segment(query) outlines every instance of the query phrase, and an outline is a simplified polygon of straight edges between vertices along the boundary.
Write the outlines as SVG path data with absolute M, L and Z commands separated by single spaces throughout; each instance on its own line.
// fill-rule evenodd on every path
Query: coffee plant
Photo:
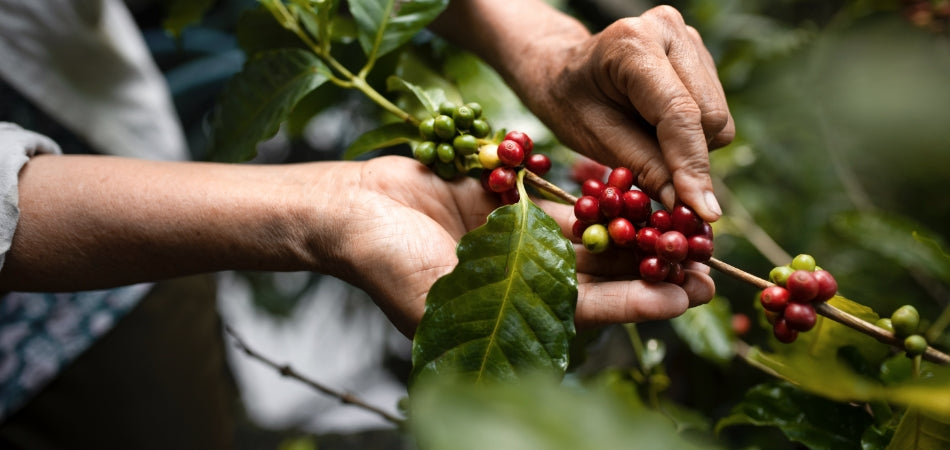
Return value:
M 448 0 L 349 0 L 343 5 L 339 0 L 260 0 L 261 8 L 246 13 L 237 32 L 249 60 L 223 91 L 212 125 L 211 157 L 216 160 L 238 162 L 253 158 L 258 143 L 275 135 L 283 124 L 313 115 L 312 100 L 329 86 L 361 93 L 384 113 L 383 124 L 353 140 L 343 155 L 348 159 L 371 156 L 371 152 L 399 148 L 442 178 L 476 177 L 487 191 L 498 195 L 499 205 L 482 226 L 463 236 L 457 246 L 458 266 L 431 286 L 424 315 L 413 338 L 408 402 L 403 405 L 409 432 L 421 448 L 628 448 L 684 448 L 729 445 L 730 430 L 739 427 L 775 427 L 788 440 L 813 448 L 950 448 L 950 357 L 935 347 L 947 319 L 924 317 L 910 304 L 885 316 L 842 295 L 832 267 L 820 267 L 810 254 L 800 254 L 760 278 L 714 257 L 713 228 L 683 204 L 666 211 L 634 185 L 635 174 L 628 167 L 605 168 L 563 153 L 556 145 L 494 122 L 488 98 L 462 98 L 449 81 L 433 82 L 412 55 L 429 38 L 423 29 L 445 9 Z M 574 237 L 588 251 L 606 259 L 624 251 L 635 259 L 640 277 L 649 282 L 683 284 L 685 263 L 703 263 L 748 287 L 748 303 L 758 317 L 735 313 L 722 296 L 669 322 L 697 358 L 722 367 L 737 357 L 761 374 L 714 422 L 666 393 L 678 377 L 697 377 L 667 364 L 663 340 L 641 338 L 642 324 L 621 327 L 636 357 L 632 367 L 580 371 L 586 349 L 598 336 L 574 330 L 574 313 L 578 292 Z M 541 197 L 572 204 L 576 220 L 570 237 L 531 199 Z M 564 188 L 541 177 L 573 170 L 577 182 Z M 749 345 L 738 336 L 754 335 L 750 327 L 768 331 Z M 937 264 L 949 266 L 950 261 L 936 244 Z M 461 52 L 441 42 L 440 52 Z

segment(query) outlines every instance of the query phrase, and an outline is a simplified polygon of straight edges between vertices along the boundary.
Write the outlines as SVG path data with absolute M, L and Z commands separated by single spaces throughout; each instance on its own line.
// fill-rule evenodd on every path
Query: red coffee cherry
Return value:
M 603 192 L 606 185 L 601 181 L 597 179 L 592 178 L 585 180 L 581 187 L 581 191 L 582 195 L 594 197 L 598 199 Z
M 646 254 L 651 255 L 655 253 L 657 241 L 661 233 L 656 228 L 648 227 L 644 227 L 638 231 L 636 240 L 638 248 Z
M 515 187 L 517 179 L 517 175 L 514 169 L 507 167 L 499 167 L 491 170 L 488 180 L 488 185 L 490 190 L 497 193 L 508 191 Z
M 662 232 L 666 232 L 672 230 L 672 220 L 671 216 L 669 212 L 665 210 L 657 210 L 652 213 L 650 217 L 649 222 L 650 226 L 655 228 Z
M 788 326 L 796 330 L 804 332 L 813 328 L 817 319 L 817 314 L 811 303 L 804 303 L 790 302 L 782 313 Z
M 607 179 L 607 185 L 616 187 L 622 192 L 628 191 L 632 187 L 634 180 L 633 172 L 625 167 L 617 167 L 610 172 Z
M 520 201 L 520 195 L 519 190 L 515 188 L 507 191 L 502 192 L 500 196 L 503 204 L 509 205 L 517 203 Z
M 681 285 L 685 283 L 686 275 L 685 269 L 683 268 L 682 264 L 678 263 L 669 263 L 669 272 L 665 280 L 667 282 L 678 285 Z
M 773 325 L 773 334 L 781 343 L 790 343 L 796 340 L 799 332 L 789 326 L 784 317 L 779 317 Z
M 620 215 L 623 207 L 623 202 L 620 191 L 616 187 L 610 186 L 606 186 L 599 198 L 600 210 L 604 217 L 611 219 Z
M 678 204 L 671 210 L 672 225 L 673 229 L 682 233 L 686 236 L 691 236 L 700 231 L 703 223 L 703 221 L 692 209 L 687 206 L 682 204 Z
M 575 217 L 579 220 L 589 224 L 597 223 L 600 219 L 600 211 L 599 200 L 591 196 L 582 196 L 575 202 L 574 209 Z
M 516 142 L 512 140 L 503 140 L 498 146 L 498 157 L 502 164 L 511 167 L 517 167 L 524 161 L 525 155 L 524 149 Z
M 628 190 L 622 194 L 624 205 L 622 216 L 634 223 L 639 223 L 648 220 L 652 211 L 651 201 L 647 194 L 638 190 Z
M 546 155 L 540 153 L 538 154 L 531 154 L 527 159 L 525 163 L 526 168 L 537 175 L 542 176 L 548 173 L 552 165 L 550 158 Z
M 751 320 L 746 314 L 740 313 L 734 313 L 731 318 L 731 327 L 734 332 L 737 336 L 744 336 L 750 331 L 751 327 Z
M 712 239 L 702 234 L 696 234 L 688 238 L 688 259 L 699 262 L 708 262 L 712 257 L 714 246 Z
M 813 275 L 813 273 L 805 270 L 796 270 L 791 274 L 786 282 L 786 288 L 789 291 L 792 301 L 799 302 L 809 302 L 816 298 L 819 287 L 818 282 Z
M 584 222 L 576 219 L 572 225 L 572 234 L 579 239 L 583 237 L 583 233 L 590 224 Z
M 813 277 L 817 280 L 819 288 L 818 287 L 818 292 L 814 300 L 819 302 L 828 300 L 836 295 L 838 287 L 836 279 L 834 278 L 832 274 L 824 270 L 817 270 L 812 273 Z
M 790 294 L 785 288 L 778 286 L 770 286 L 764 289 L 763 289 L 759 297 L 760 302 L 766 311 L 780 312 L 784 311 L 790 300 Z
M 636 243 L 636 230 L 633 224 L 626 219 L 621 217 L 617 217 L 610 221 L 608 225 L 608 232 L 612 242 L 618 246 L 623 247 L 629 247 Z
M 646 281 L 657 282 L 665 280 L 669 273 L 669 264 L 655 256 L 649 256 L 642 259 L 639 265 L 640 274 L 642 279 Z
M 514 130 L 507 133 L 505 137 L 506 140 L 511 140 L 517 143 L 522 147 L 525 156 L 531 155 L 533 151 L 533 141 L 528 135 L 523 132 Z
M 671 230 L 660 235 L 656 241 L 655 247 L 656 255 L 663 260 L 672 263 L 677 263 L 685 260 L 688 253 L 688 242 L 685 236 L 680 231 Z
M 705 236 L 712 240 L 714 236 L 713 233 L 713 229 L 710 223 L 703 221 L 701 225 L 700 230 L 697 234 L 700 234 Z

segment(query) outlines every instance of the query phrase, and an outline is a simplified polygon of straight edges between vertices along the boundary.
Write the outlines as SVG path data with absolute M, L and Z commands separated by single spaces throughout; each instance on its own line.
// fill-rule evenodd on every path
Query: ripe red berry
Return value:
M 501 200 L 504 204 L 509 205 L 517 203 L 520 201 L 520 195 L 519 190 L 515 188 L 501 193 Z
M 693 261 L 702 262 L 706 262 L 710 260 L 713 254 L 714 246 L 712 239 L 700 234 L 699 234 L 688 237 L 688 253 L 687 258 Z
M 626 219 L 621 217 L 617 217 L 610 221 L 608 225 L 608 232 L 612 242 L 614 242 L 617 246 L 624 247 L 632 246 L 636 241 L 636 230 L 633 224 Z
M 584 222 L 576 219 L 572 225 L 572 234 L 579 239 L 583 237 L 583 233 L 590 224 Z
M 700 230 L 697 234 L 703 235 L 707 237 L 711 240 L 714 238 L 713 229 L 710 223 L 703 221 L 701 225 Z
M 505 165 L 511 167 L 519 166 L 524 161 L 525 153 L 520 144 L 512 140 L 504 140 L 498 145 L 498 149 L 497 151 L 499 160 Z
M 604 189 L 599 198 L 600 210 L 604 217 L 610 219 L 619 216 L 623 208 L 623 202 L 621 194 L 617 188 L 612 186 L 607 186 Z
M 605 185 L 602 181 L 594 178 L 586 179 L 581 186 L 581 191 L 582 195 L 596 197 L 594 198 L 599 198 L 604 191 Z
M 680 285 L 685 284 L 686 274 L 684 267 L 679 263 L 669 263 L 669 272 L 665 280 L 666 281 L 673 284 Z
M 624 206 L 622 215 L 633 223 L 639 223 L 648 220 L 652 211 L 651 201 L 647 194 L 638 190 L 628 190 L 622 194 Z
M 790 302 L 787 306 L 783 314 L 786 322 L 789 327 L 802 332 L 812 329 L 816 323 L 817 317 L 814 307 L 809 303 L 804 303 Z
M 497 193 L 501 193 L 510 190 L 515 186 L 517 179 L 517 175 L 514 169 L 507 167 L 499 167 L 491 170 L 488 180 L 488 185 L 490 190 Z
M 672 220 L 671 216 L 669 212 L 665 210 L 657 210 L 652 213 L 650 217 L 649 222 L 650 226 L 655 228 L 662 232 L 666 232 L 672 230 Z
M 664 281 L 668 275 L 669 271 L 669 264 L 655 256 L 649 256 L 642 259 L 639 265 L 639 269 L 642 280 L 654 282 Z
M 741 313 L 737 313 L 732 315 L 731 320 L 731 327 L 734 333 L 738 336 L 744 336 L 750 331 L 751 327 L 751 319 L 745 314 Z
M 688 253 L 688 242 L 685 236 L 680 231 L 671 230 L 660 235 L 656 241 L 655 247 L 657 256 L 666 261 L 671 263 L 683 261 L 686 257 Z
M 645 253 L 651 255 L 655 253 L 656 243 L 661 233 L 657 229 L 650 227 L 644 227 L 638 231 L 636 240 L 639 249 Z
M 773 285 L 763 289 L 759 297 L 760 302 L 765 310 L 769 311 L 778 312 L 784 311 L 790 300 L 790 294 L 785 288 Z
M 818 291 L 819 285 L 812 272 L 804 270 L 796 270 L 791 274 L 786 282 L 786 287 L 790 294 L 792 301 L 799 302 L 809 302 L 816 298 Z
M 837 283 L 832 274 L 824 270 L 817 270 L 812 273 L 814 278 L 818 281 L 818 292 L 814 300 L 815 301 L 825 301 L 831 298 L 836 294 L 838 287 Z
M 552 164 L 550 158 L 546 155 L 539 153 L 537 154 L 532 154 L 526 158 L 525 166 L 528 170 L 539 176 L 545 175 L 551 168 Z
M 490 170 L 482 170 L 480 177 L 480 181 L 482 186 L 485 191 L 489 192 L 493 192 L 490 187 L 488 182 L 492 171 Z
M 791 343 L 798 337 L 798 331 L 789 326 L 784 317 L 779 317 L 773 325 L 773 334 L 781 343 Z
M 517 143 L 522 147 L 525 156 L 531 155 L 533 151 L 533 142 L 531 138 L 523 132 L 514 130 L 507 133 L 504 139 L 513 141 Z
M 691 236 L 698 233 L 701 229 L 703 221 L 692 209 L 687 206 L 682 204 L 678 204 L 672 209 L 671 214 L 673 229 L 682 233 L 686 236 Z
M 575 202 L 574 209 L 574 213 L 576 218 L 581 221 L 590 224 L 597 223 L 600 219 L 600 211 L 599 202 L 597 198 L 590 196 L 582 196 Z
M 607 179 L 607 185 L 617 187 L 622 193 L 628 190 L 633 186 L 634 177 L 633 172 L 625 167 L 617 167 L 610 172 Z

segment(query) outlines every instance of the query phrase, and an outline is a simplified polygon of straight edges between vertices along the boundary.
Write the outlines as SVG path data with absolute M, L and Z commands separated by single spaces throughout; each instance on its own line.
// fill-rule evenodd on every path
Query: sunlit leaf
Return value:
M 396 122 L 383 125 L 375 129 L 368 131 L 355 140 L 344 152 L 343 158 L 347 160 L 352 160 L 357 158 L 362 155 L 371 151 L 395 145 L 408 142 L 419 137 L 419 132 L 417 127 L 404 122 Z
M 387 80 L 387 89 L 390 91 L 401 91 L 411 94 L 424 108 L 429 115 L 435 116 L 439 109 L 439 105 L 446 101 L 446 95 L 441 89 L 433 89 L 425 90 L 419 86 L 408 82 L 396 76 L 390 76 Z
M 458 374 L 477 382 L 493 380 L 514 380 L 526 373 L 539 371 L 562 375 L 567 367 L 570 341 L 575 335 L 573 316 L 577 295 L 574 247 L 561 233 L 556 222 L 528 199 L 519 180 L 521 202 L 496 209 L 489 217 L 487 223 L 463 236 L 457 248 L 459 263 L 452 272 L 437 280 L 429 292 L 425 312 L 414 338 L 412 356 L 414 382 L 424 375 Z
M 734 355 L 733 344 L 734 335 L 731 326 L 731 312 L 728 301 L 718 296 L 707 304 L 689 309 L 682 315 L 671 320 L 671 324 L 679 337 L 685 341 L 692 351 L 698 355 L 720 364 L 728 363 Z
M 262 52 L 247 62 L 243 70 L 229 82 L 217 107 L 213 123 L 213 134 L 211 152 L 212 159 L 220 161 L 243 161 L 255 156 L 257 143 L 274 135 L 293 107 L 299 100 L 328 79 L 328 70 L 314 54 L 303 50 L 287 49 Z
M 904 415 L 887 449 L 892 450 L 922 450 L 950 448 L 950 420 L 940 420 L 924 413 L 915 408 L 911 408 Z
M 359 41 L 364 51 L 371 59 L 378 58 L 394 50 L 407 42 L 441 13 L 448 4 L 448 0 L 349 0 L 350 10 L 356 21 L 359 32 Z

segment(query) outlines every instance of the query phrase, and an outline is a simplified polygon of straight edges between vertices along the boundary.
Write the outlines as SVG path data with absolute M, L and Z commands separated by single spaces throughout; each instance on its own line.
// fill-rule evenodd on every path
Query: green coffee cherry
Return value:
M 926 351 L 928 344 L 925 338 L 918 334 L 913 334 L 906 337 L 904 341 L 904 347 L 907 355 L 912 357 L 920 355 Z
M 478 138 L 484 138 L 489 137 L 492 131 L 491 127 L 487 122 L 481 119 L 475 119 L 472 124 L 470 128 L 471 134 Z
M 456 126 L 460 130 L 466 131 L 469 130 L 472 125 L 475 118 L 473 110 L 466 106 L 460 106 L 455 109 L 452 116 Z
M 465 105 L 467 107 L 472 110 L 474 115 L 474 119 L 478 119 L 482 116 L 483 110 L 482 106 L 478 103 L 474 102 L 470 102 Z
M 909 336 L 916 333 L 919 326 L 919 321 L 920 319 L 918 311 L 911 305 L 903 305 L 891 314 L 891 320 L 895 334 L 902 337 Z
M 456 129 L 454 120 L 449 115 L 440 115 L 434 119 L 434 131 L 437 137 L 443 140 L 451 140 L 456 134 Z
M 896 332 L 895 331 L 892 322 L 890 318 L 881 318 L 876 321 L 875 325 L 892 333 Z
M 785 286 L 788 279 L 795 269 L 787 265 L 785 266 L 777 266 L 772 269 L 769 274 L 769 279 L 774 283 L 781 286 Z
M 436 148 L 436 153 L 439 161 L 446 163 L 453 162 L 456 156 L 454 147 L 448 143 L 439 143 Z
M 433 166 L 433 171 L 441 178 L 446 180 L 450 180 L 455 178 L 459 173 L 454 161 L 448 163 L 437 160 Z
M 593 224 L 586 228 L 582 235 L 582 243 L 591 253 L 599 253 L 605 251 L 609 245 L 609 234 L 607 228 L 602 224 Z
M 476 153 L 478 150 L 478 144 L 477 140 L 474 136 L 467 134 L 463 134 L 455 137 L 453 141 L 453 145 L 456 151 L 457 152 L 463 155 L 470 155 Z
M 434 162 L 437 156 L 436 145 L 433 141 L 425 141 L 416 146 L 413 150 L 413 157 L 421 163 L 428 166 Z
M 419 128 L 420 134 L 422 138 L 426 140 L 431 141 L 436 139 L 436 135 L 434 129 L 435 118 L 427 118 L 420 123 Z
M 455 103 L 448 101 L 439 104 L 439 113 L 442 115 L 452 116 L 452 115 L 457 108 L 457 106 Z
M 814 257 L 810 255 L 806 254 L 798 254 L 792 261 L 790 265 L 792 269 L 799 270 L 814 271 L 816 266 L 816 262 Z

